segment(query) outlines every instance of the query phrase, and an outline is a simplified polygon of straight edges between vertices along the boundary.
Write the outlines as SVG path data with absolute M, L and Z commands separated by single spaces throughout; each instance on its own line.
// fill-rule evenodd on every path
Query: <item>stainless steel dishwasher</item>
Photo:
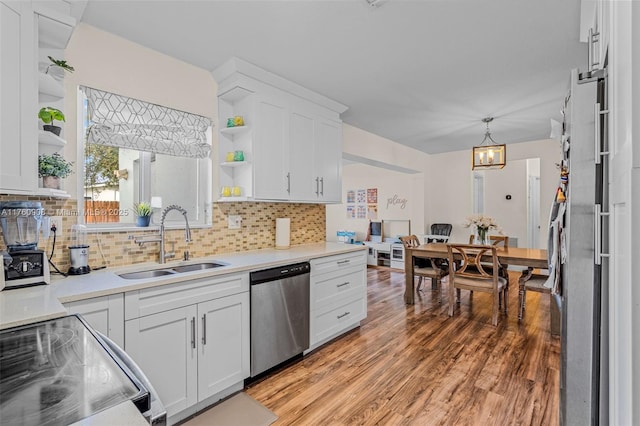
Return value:
M 278 267 L 250 273 L 251 293 L 251 377 L 254 377 L 302 353 L 309 348 L 310 286 L 310 266 L 308 262 Z

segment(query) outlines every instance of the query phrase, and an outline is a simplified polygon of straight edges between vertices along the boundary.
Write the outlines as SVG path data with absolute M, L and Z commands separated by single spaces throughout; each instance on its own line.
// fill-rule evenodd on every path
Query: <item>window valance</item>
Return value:
M 207 158 L 212 147 L 207 139 L 207 131 L 213 125 L 209 118 L 112 93 L 84 86 L 79 86 L 86 96 L 89 121 L 86 137 L 88 143 L 90 143 L 192 158 Z

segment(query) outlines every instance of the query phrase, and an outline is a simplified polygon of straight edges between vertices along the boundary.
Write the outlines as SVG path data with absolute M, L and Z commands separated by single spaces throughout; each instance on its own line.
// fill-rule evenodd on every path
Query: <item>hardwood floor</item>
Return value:
M 475 293 L 470 301 L 469 292 L 463 291 L 461 303 L 452 318 L 447 316 L 448 286 L 443 282 L 443 304 L 429 285 L 424 285 L 413 306 L 406 306 L 403 300 L 404 274 L 385 268 L 368 268 L 368 317 L 359 328 L 313 352 L 298 362 L 248 387 L 245 391 L 280 417 L 274 425 L 513 425 L 555 425 L 559 423 L 559 365 L 560 341 L 549 334 L 549 300 L 547 295 L 529 292 L 523 323 L 517 321 L 517 274 L 510 276 L 509 312 L 507 319 L 502 312 L 496 328 L 491 325 L 491 303 L 488 295 Z

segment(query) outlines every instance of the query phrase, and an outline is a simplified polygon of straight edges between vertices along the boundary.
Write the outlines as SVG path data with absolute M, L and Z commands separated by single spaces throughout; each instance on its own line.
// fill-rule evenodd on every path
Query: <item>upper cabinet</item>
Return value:
M 220 132 L 219 145 L 221 201 L 236 201 L 241 200 L 328 203 L 337 203 L 341 201 L 342 125 L 340 114 L 346 110 L 345 106 L 237 58 L 233 58 L 212 72 L 219 85 L 218 93 Z M 238 130 L 234 130 L 236 123 L 243 123 Z
M 0 190 L 34 190 L 37 186 L 37 112 L 36 108 L 37 90 L 37 80 L 35 54 L 36 39 L 33 9 L 29 2 L 17 1 L 0 1 L 0 52 L 2 52 L 2 65 L 0 69 Z
M 43 130 L 38 119 L 38 110 L 45 105 L 62 110 L 64 95 L 64 70 L 52 68 L 49 58 L 64 59 L 64 51 L 77 22 L 72 14 L 82 12 L 71 8 L 83 7 L 80 2 L 71 6 L 67 1 L 1 1 L 0 2 L 0 46 L 2 53 L 2 62 L 11 65 L 0 67 L 0 192 L 33 195 L 68 196 L 38 187 L 38 154 L 50 154 L 61 151 L 65 144 L 64 138 Z
M 606 63 L 609 42 L 610 22 L 610 0 L 581 0 L 580 35 L 580 41 L 588 43 L 588 72 L 600 69 L 603 69 Z

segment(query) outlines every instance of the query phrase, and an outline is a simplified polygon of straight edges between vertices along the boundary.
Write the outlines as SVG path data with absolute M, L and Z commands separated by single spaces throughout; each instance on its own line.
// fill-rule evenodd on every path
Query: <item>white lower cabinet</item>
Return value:
M 73 302 L 64 303 L 64 306 L 69 314 L 79 314 L 95 329 L 108 337 L 121 347 L 124 347 L 124 295 L 121 293 L 112 295 L 99 297 Z
M 170 285 L 128 293 L 125 298 L 125 304 L 131 301 L 139 306 L 142 311 L 149 312 L 150 306 L 167 307 L 176 301 L 176 288 L 185 287 L 186 293 L 198 291 L 204 294 L 216 294 L 215 288 L 227 289 L 224 293 L 241 281 L 242 292 L 147 315 L 125 321 L 125 350 L 140 366 L 156 389 L 170 417 L 190 408 L 239 383 L 249 376 L 250 369 L 249 310 L 248 274 L 226 278 L 217 278 L 208 285 L 203 285 L 202 280 Z M 154 303 L 146 306 L 141 301 L 150 297 Z M 160 295 L 164 290 L 167 304 Z
M 358 326 L 367 315 L 367 291 L 366 284 L 367 250 L 361 251 L 311 260 L 311 280 L 310 299 L 311 307 L 310 330 L 310 351 L 345 332 Z

